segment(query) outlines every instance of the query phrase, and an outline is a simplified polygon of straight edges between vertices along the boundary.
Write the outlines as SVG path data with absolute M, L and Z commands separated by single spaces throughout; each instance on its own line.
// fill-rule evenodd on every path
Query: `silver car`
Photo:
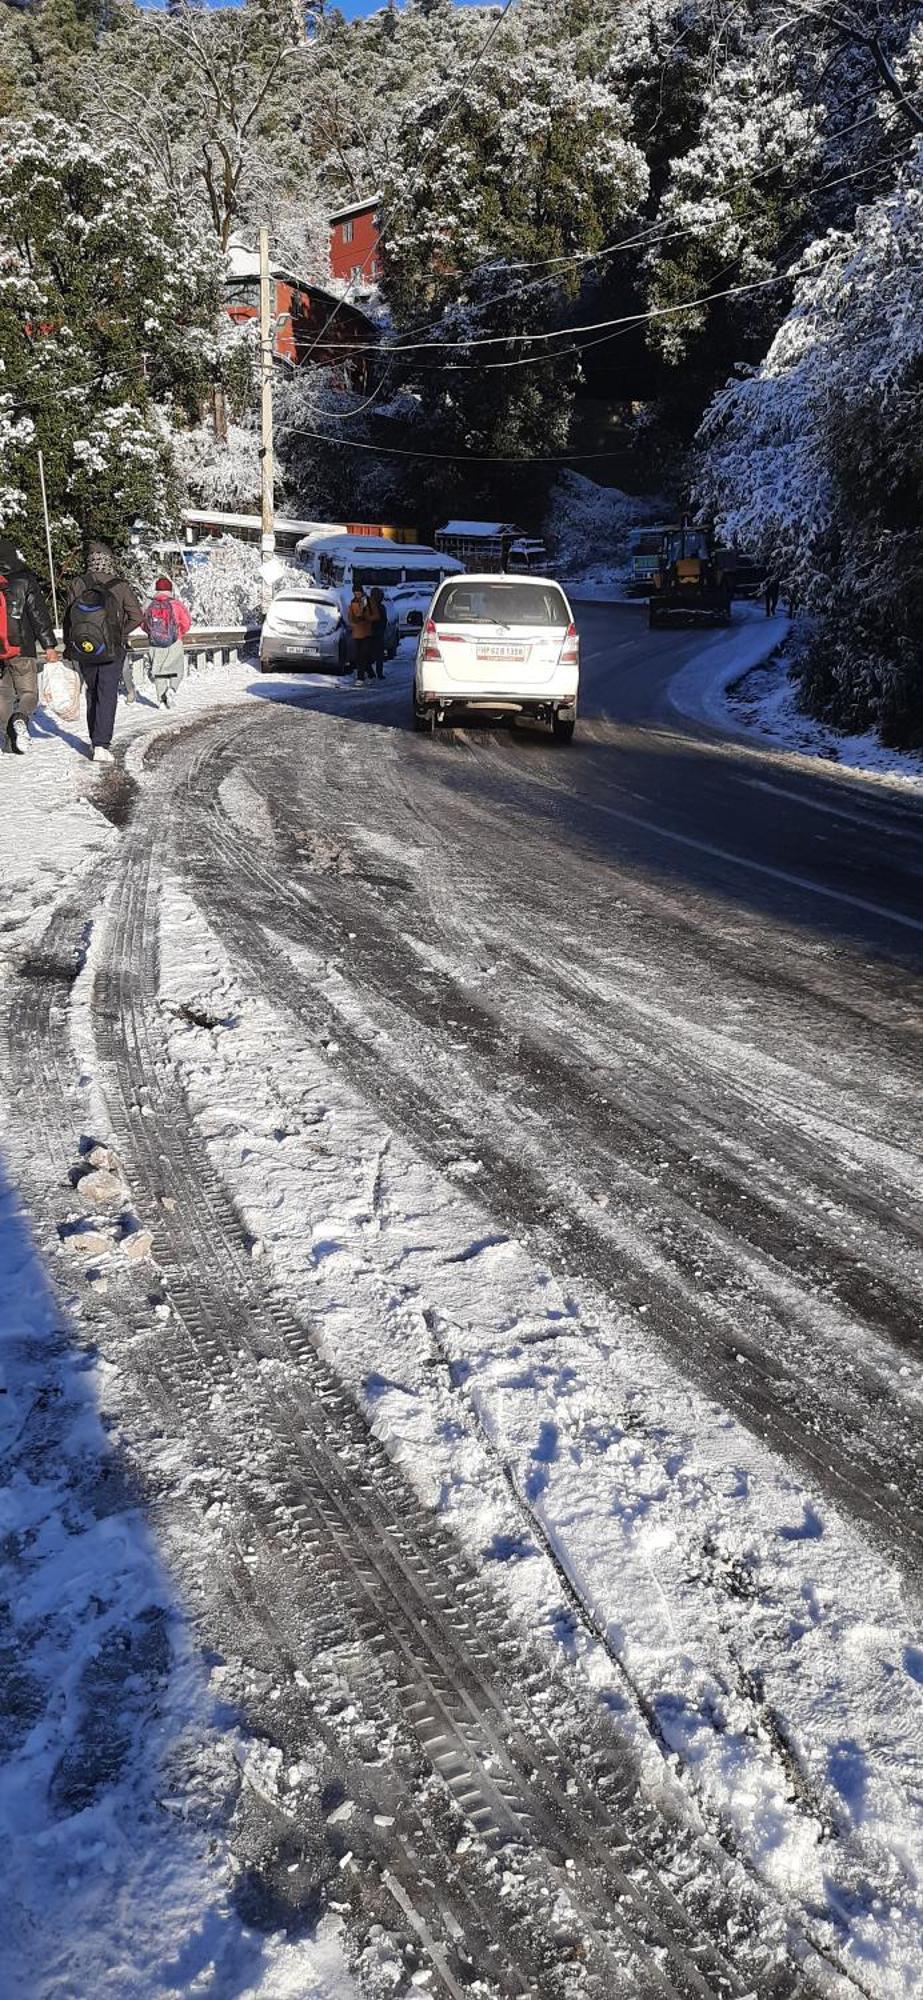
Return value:
M 345 673 L 349 668 L 349 634 L 338 596 L 334 591 L 296 584 L 285 587 L 274 599 L 264 618 L 259 645 L 260 668 L 263 673 L 285 668 L 290 670 L 320 668 Z

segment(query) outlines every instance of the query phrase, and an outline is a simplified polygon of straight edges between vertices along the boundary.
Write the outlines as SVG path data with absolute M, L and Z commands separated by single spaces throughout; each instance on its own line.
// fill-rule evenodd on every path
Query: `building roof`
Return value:
M 231 532 L 235 529 L 259 531 L 261 527 L 261 516 L 257 514 L 234 513 L 221 510 L 188 508 L 182 511 L 182 521 L 192 526 L 217 525 Z M 276 514 L 275 527 L 278 532 L 289 534 L 320 534 L 331 535 L 346 532 L 337 524 L 304 521 Z
M 352 217 L 378 208 L 383 198 L 379 192 L 363 199 L 341 208 L 328 217 L 329 225 L 333 226 Z
M 522 530 L 513 524 L 473 520 L 451 520 L 437 530 L 438 534 L 445 536 L 478 538 L 499 537 L 506 535 L 519 537 L 523 534 Z

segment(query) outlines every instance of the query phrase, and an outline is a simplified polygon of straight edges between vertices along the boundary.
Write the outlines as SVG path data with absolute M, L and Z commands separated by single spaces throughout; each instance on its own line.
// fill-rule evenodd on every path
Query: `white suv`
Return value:
M 414 727 L 434 732 L 437 722 L 472 710 L 491 715 L 521 715 L 549 724 L 557 740 L 571 741 L 575 726 L 579 675 L 579 642 L 570 606 L 560 585 L 549 578 L 467 574 L 445 580 L 437 590 L 421 635 L 416 661 L 413 695 Z

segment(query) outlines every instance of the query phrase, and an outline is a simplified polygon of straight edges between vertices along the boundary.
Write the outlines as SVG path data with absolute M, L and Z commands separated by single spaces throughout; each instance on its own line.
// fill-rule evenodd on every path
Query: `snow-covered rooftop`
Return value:
M 436 531 L 441 535 L 484 537 L 509 535 L 520 536 L 524 532 L 514 524 L 472 520 L 451 520 Z

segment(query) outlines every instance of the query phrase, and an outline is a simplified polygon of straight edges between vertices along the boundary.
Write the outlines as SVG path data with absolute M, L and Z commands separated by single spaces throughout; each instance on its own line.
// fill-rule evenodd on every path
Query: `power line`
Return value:
M 474 336 L 454 341 L 440 341 L 352 346 L 342 351 L 351 353 L 374 352 L 383 358 L 403 352 L 443 352 L 449 347 L 463 350 L 488 345 L 511 345 L 517 341 L 549 341 L 573 334 L 596 333 L 597 339 L 577 342 L 551 353 L 529 354 L 496 362 L 452 362 L 417 365 L 427 373 L 501 372 L 581 355 L 586 349 L 604 344 L 636 326 L 657 318 L 697 309 L 719 300 L 795 281 L 799 273 L 790 269 L 747 284 L 733 286 L 686 301 L 583 326 L 562 327 L 543 332 L 517 332 L 485 337 Z M 344 422 L 360 414 L 373 403 L 384 384 L 383 376 L 376 391 L 355 409 L 344 412 L 314 410 L 327 421 Z M 809 195 L 839 186 L 870 170 L 866 165 L 830 180 L 823 180 L 804 191 Z M 873 164 L 877 167 L 888 166 L 905 157 L 903 148 Z M 840 138 L 869 120 L 863 118 L 834 137 Z M 695 234 L 695 225 L 689 225 L 668 235 Z M 628 239 L 621 245 L 611 248 L 631 247 L 633 239 Z M 486 300 L 485 306 L 499 302 Z
M 698 224 L 678 225 L 675 229 L 665 230 L 653 221 L 647 228 L 596 251 L 568 253 L 556 258 L 514 262 L 502 265 L 508 271 L 542 269 L 551 267 L 570 268 L 604 261 L 627 250 L 637 248 L 659 249 L 662 243 L 697 234 Z M 485 312 L 500 304 L 557 282 L 553 276 L 463 306 L 466 312 Z M 722 186 L 721 195 L 733 194 L 737 189 L 771 177 L 780 171 L 781 163 L 777 163 L 734 180 Z M 878 114 L 873 111 L 825 138 L 825 143 L 831 146 L 868 124 L 877 122 Z M 802 191 L 806 195 L 815 195 L 870 170 L 868 164 L 833 181 L 820 180 Z M 404 330 L 408 333 L 421 333 L 440 326 L 446 317 L 444 313 L 439 319 L 413 323 Z M 900 152 L 872 165 L 885 165 L 902 156 Z
M 322 432 L 300 427 L 289 431 L 287 436 L 313 438 L 325 443 L 378 455 L 393 456 L 446 463 L 517 464 L 538 464 L 570 466 L 575 462 L 594 462 L 623 456 L 623 449 L 589 453 L 569 453 L 565 455 L 508 455 L 419 451 L 408 448 L 378 445 L 360 440 L 338 437 L 333 439 Z
M 376 353 L 382 356 L 415 352 L 442 352 L 452 349 L 468 350 L 474 348 L 512 345 L 516 342 L 545 342 L 571 335 L 624 327 L 690 310 L 728 297 L 746 294 L 785 282 L 788 274 L 774 274 L 764 278 L 724 288 L 691 300 L 653 308 L 634 314 L 542 331 L 512 332 L 439 341 L 396 343 L 387 347 L 370 343 L 358 343 L 341 347 L 341 353 Z

